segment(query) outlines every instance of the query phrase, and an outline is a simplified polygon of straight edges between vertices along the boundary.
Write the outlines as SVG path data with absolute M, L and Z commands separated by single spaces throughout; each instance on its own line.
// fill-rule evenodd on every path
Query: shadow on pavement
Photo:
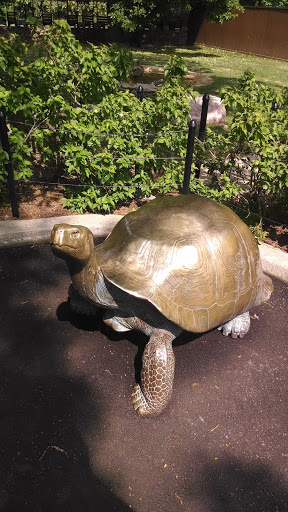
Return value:
M 1 324 L 0 365 L 0 451 L 1 455 L 0 476 L 0 510 L 4 512 L 48 512 L 117 511 L 124 512 L 132 510 L 110 490 L 110 484 L 91 470 L 88 451 L 81 435 L 93 420 L 93 428 L 100 428 L 103 405 L 99 394 L 93 388 L 93 397 L 87 381 L 80 376 L 68 374 L 65 369 L 64 353 L 67 348 L 67 341 L 59 329 L 55 313 L 48 305 L 54 287 L 61 278 L 61 269 L 57 268 L 57 272 L 45 273 L 45 262 L 38 252 L 38 247 L 16 249 L 8 254 L 1 252 L 1 273 L 2 293 L 0 299 Z
M 214 512 L 240 512 L 244 511 L 259 512 L 287 512 L 288 500 L 288 487 L 281 481 L 281 477 L 272 472 L 262 462 L 247 462 L 241 461 L 234 457 L 229 456 L 209 463 L 204 463 L 202 471 L 203 477 L 203 489 L 204 493 L 208 498 L 210 510 Z
M 130 404 L 130 396 L 135 374 L 139 376 L 142 354 L 147 338 L 136 332 L 116 333 L 98 319 L 89 319 L 71 314 L 67 307 L 67 293 L 70 281 L 65 264 L 52 255 L 48 245 L 0 250 L 0 412 L 0 512 L 127 512 L 168 512 L 283 512 L 288 510 L 287 452 L 287 285 L 274 280 L 275 290 L 270 301 L 252 311 L 251 331 L 243 340 L 232 340 L 215 330 L 199 335 L 183 332 L 174 343 L 176 361 L 174 390 L 172 400 L 162 415 L 148 420 L 137 418 Z

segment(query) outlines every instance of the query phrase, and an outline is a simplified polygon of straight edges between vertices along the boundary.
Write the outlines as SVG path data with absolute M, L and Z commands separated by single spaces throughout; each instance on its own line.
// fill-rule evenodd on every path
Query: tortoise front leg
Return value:
M 144 351 L 142 360 L 141 385 L 137 384 L 134 386 L 131 398 L 133 406 L 139 416 L 155 416 L 162 412 L 170 400 L 172 394 L 174 375 L 175 358 L 173 353 L 172 342 L 175 336 L 168 331 L 160 329 L 154 329 L 146 346 Z

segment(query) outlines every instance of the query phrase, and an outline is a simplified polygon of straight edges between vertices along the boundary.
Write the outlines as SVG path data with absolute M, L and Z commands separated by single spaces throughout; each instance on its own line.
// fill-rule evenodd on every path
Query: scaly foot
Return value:
M 243 338 L 245 334 L 249 331 L 250 327 L 250 317 L 249 312 L 245 312 L 226 323 L 218 327 L 218 330 L 222 330 L 223 335 L 228 336 L 230 333 L 232 338 L 236 338 L 238 337 Z
M 172 346 L 174 335 L 168 331 L 160 329 L 154 329 L 145 348 L 142 359 L 141 386 L 138 383 L 133 389 L 131 400 L 133 406 L 139 416 L 156 416 L 162 412 L 170 400 L 172 394 L 174 374 L 174 369 L 175 361 Z
M 149 416 L 157 415 L 157 410 L 154 409 L 154 407 L 149 407 L 149 406 L 142 392 L 141 388 L 139 384 L 136 384 L 133 388 L 133 390 L 131 396 L 131 402 L 132 404 L 134 409 L 138 415 L 142 417 Z

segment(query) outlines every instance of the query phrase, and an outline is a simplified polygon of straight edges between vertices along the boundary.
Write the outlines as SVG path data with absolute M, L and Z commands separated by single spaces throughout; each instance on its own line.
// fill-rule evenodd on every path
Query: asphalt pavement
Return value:
M 101 318 L 87 319 L 70 313 L 67 302 L 69 276 L 64 262 L 52 255 L 49 244 L 11 246 L 0 249 L 1 316 L 0 352 L 1 410 L 0 446 L 1 454 L 0 477 L 0 511 L 9 512 L 125 512 L 131 510 L 135 512 L 284 512 L 288 512 L 287 362 L 288 306 L 287 302 L 288 284 L 283 280 L 273 279 L 275 289 L 269 301 L 251 311 L 251 331 L 241 341 L 225 337 L 217 329 L 200 335 L 184 332 L 174 343 L 176 366 L 173 398 L 161 417 L 146 419 L 137 417 L 130 403 L 130 394 L 139 370 L 146 337 L 136 332 L 116 333 L 103 324 Z

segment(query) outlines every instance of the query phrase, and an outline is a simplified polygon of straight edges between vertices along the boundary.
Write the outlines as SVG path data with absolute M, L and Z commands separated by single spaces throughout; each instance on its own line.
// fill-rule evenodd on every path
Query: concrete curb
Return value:
M 262 264 L 264 272 L 284 282 L 288 283 L 288 254 L 282 251 L 267 244 L 263 243 L 259 246 Z
M 33 244 L 46 243 L 49 241 L 51 231 L 54 225 L 60 223 L 64 223 L 84 225 L 90 229 L 95 237 L 105 237 L 110 233 L 114 226 L 122 217 L 121 215 L 109 215 L 89 214 L 87 215 L 73 215 L 38 219 L 24 220 L 16 220 L 0 221 L 0 248 Z M 282 251 L 267 244 L 263 243 L 259 246 L 264 273 L 288 283 L 288 255 Z
M 99 237 L 106 236 L 110 233 L 114 226 L 122 217 L 121 215 L 108 215 L 90 214 L 88 215 L 74 215 L 26 220 L 16 220 L 0 221 L 0 248 L 11 246 L 27 245 L 31 244 L 44 243 L 49 241 L 52 228 L 55 224 L 64 223 L 79 225 L 83 225 L 90 229 L 95 237 Z

